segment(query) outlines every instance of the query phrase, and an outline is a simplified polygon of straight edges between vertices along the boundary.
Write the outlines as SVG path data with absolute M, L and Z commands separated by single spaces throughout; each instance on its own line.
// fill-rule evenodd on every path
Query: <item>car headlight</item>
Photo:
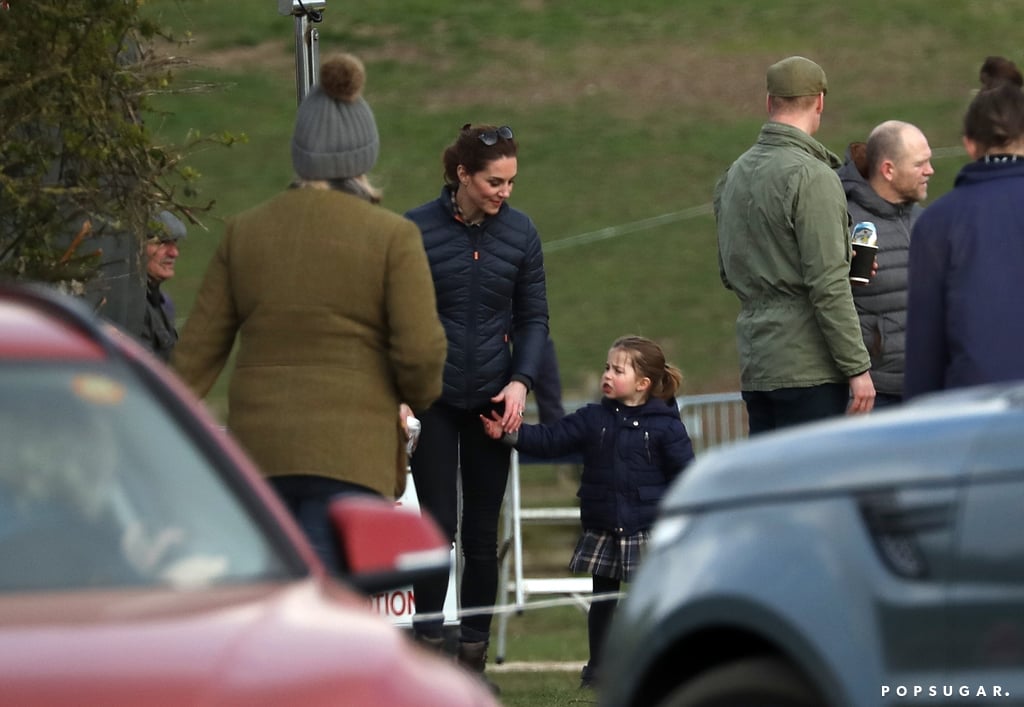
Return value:
M 680 514 L 663 518 L 657 521 L 651 531 L 649 538 L 649 546 L 651 550 L 656 551 L 673 544 L 682 537 L 690 523 L 692 516 Z

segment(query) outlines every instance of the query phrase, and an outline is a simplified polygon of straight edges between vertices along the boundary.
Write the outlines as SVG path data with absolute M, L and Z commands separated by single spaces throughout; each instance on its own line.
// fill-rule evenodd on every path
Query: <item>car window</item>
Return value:
M 68 364 L 21 364 L 0 365 L 0 591 L 67 589 L 85 587 L 152 586 L 191 587 L 287 575 L 287 568 L 257 523 L 204 454 L 150 394 L 131 379 L 121 379 L 103 370 Z

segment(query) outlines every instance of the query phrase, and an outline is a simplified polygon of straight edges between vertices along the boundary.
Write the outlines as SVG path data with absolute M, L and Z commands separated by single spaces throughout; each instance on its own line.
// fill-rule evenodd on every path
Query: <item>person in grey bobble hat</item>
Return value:
M 440 394 L 447 339 L 437 314 L 433 282 L 418 228 L 411 222 L 379 206 L 380 195 L 366 177 L 379 155 L 379 136 L 372 111 L 361 95 L 366 76 L 363 63 L 348 53 L 326 60 L 319 81 L 299 106 L 292 143 L 292 159 L 297 178 L 290 188 L 231 219 L 205 275 L 171 363 L 199 397 L 207 395 L 227 362 L 237 337 L 240 344 L 229 388 L 227 423 L 292 511 L 329 569 L 340 570 L 327 515 L 328 500 L 340 493 L 366 493 L 394 499 L 404 491 L 407 463 L 404 437 L 398 414 L 400 401 L 424 411 Z
M 301 180 L 331 182 L 336 189 L 364 191 L 376 201 L 380 200 L 380 194 L 370 187 L 366 176 L 376 163 L 379 153 L 379 137 L 373 113 L 370 107 L 360 94 L 365 80 L 364 65 L 354 56 L 345 53 L 325 63 L 321 69 L 319 83 L 314 85 L 299 107 L 291 145 L 294 170 Z

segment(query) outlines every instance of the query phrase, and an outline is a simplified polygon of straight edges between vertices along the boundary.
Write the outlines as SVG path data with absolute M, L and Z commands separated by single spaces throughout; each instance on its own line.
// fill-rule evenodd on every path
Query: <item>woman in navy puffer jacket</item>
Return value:
M 411 465 L 419 502 L 454 540 L 458 524 L 457 474 L 461 472 L 462 494 L 461 540 L 464 563 L 460 597 L 462 609 L 493 606 L 498 585 L 497 530 L 510 464 L 510 449 L 485 435 L 477 416 L 496 412 L 505 430 L 514 433 L 521 424 L 527 392 L 532 387 L 548 334 L 548 313 L 541 242 L 531 219 L 507 204 L 517 172 L 517 144 L 509 126 L 465 125 L 443 156 L 445 184 L 438 198 L 405 214 L 420 227 L 433 277 L 439 315 L 446 332 L 448 346 L 441 399 L 422 415 L 422 432 Z M 465 617 L 460 628 L 459 660 L 473 671 L 483 672 L 492 616 L 486 612 Z M 447 588 L 447 578 L 415 583 L 416 614 L 441 613 Z M 442 619 L 429 617 L 415 621 L 416 638 L 435 647 L 442 646 Z

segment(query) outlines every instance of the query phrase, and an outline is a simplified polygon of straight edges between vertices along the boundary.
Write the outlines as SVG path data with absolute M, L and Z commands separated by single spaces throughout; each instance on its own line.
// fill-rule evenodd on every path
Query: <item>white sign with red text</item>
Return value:
M 374 611 L 390 618 L 397 626 L 412 627 L 412 619 L 415 613 L 415 599 L 412 587 L 405 587 L 400 589 L 379 593 L 370 597 L 371 606 Z M 456 555 L 453 547 L 451 555 L 451 566 L 449 578 L 449 585 L 443 609 L 446 624 L 458 624 L 458 586 L 456 574 Z M 411 472 L 407 477 L 406 490 L 396 502 L 396 507 L 413 512 L 419 512 L 420 508 Z

